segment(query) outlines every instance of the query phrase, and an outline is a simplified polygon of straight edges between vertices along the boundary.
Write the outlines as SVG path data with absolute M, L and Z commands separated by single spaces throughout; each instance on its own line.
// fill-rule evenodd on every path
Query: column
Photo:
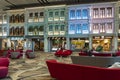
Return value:
M 71 46 L 70 41 L 69 37 L 66 37 L 67 49 L 70 49 L 70 44 Z
M 48 42 L 47 37 L 44 37 L 44 52 L 48 52 Z
M 93 49 L 92 48 L 92 36 L 90 36 L 89 39 L 89 50 Z
M 113 51 L 116 51 L 118 48 L 118 38 L 119 37 L 115 36 L 113 38 L 113 43 L 114 47 L 113 45 Z

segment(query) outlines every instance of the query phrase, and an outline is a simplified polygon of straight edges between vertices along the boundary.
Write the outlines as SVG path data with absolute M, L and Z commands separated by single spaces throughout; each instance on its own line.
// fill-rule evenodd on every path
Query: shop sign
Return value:
M 53 35 L 53 31 L 49 31 L 48 34 L 49 35 Z
M 59 17 L 55 17 L 54 20 L 55 21 L 59 21 Z
M 28 32 L 28 35 L 33 35 L 33 32 Z
M 39 32 L 39 35 L 43 35 L 43 32 Z
M 65 21 L 65 17 L 60 17 L 60 21 Z
M 60 31 L 60 35 L 65 35 L 65 31 Z
M 99 33 L 99 30 L 93 30 L 93 33 Z
M 113 33 L 113 30 L 106 30 L 106 33 Z
M 70 34 L 75 34 L 75 31 L 74 30 L 70 30 L 69 33 Z
M 83 30 L 82 33 L 84 34 L 88 34 L 90 32 L 87 30 Z
M 44 22 L 44 18 L 39 18 L 39 22 Z
M 49 17 L 48 20 L 49 21 L 53 21 L 53 17 Z
M 59 35 L 59 33 L 60 32 L 56 31 L 55 30 L 54 35 Z

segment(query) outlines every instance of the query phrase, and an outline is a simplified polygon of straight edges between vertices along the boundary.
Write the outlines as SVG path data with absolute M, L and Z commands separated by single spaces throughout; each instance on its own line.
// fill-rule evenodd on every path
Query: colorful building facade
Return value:
M 119 15 L 120 13 L 119 2 L 106 2 L 108 3 L 103 3 L 85 4 L 69 5 L 51 6 L 27 8 L 22 10 L 16 10 L 1 12 L 0 16 L 1 40 L 1 44 L 5 45 L 3 39 L 9 38 L 12 44 L 12 40 L 14 43 L 14 40 L 18 40 L 20 44 L 22 49 L 23 47 L 24 38 L 25 40 L 26 38 L 29 45 L 28 49 L 33 49 L 39 51 L 51 52 L 61 48 L 68 49 L 70 49 L 74 51 L 78 51 L 85 48 L 86 49 L 96 49 L 99 45 L 103 46 L 103 51 L 114 51 L 118 49 L 119 49 L 120 44 L 119 33 L 120 35 L 120 30 L 119 25 L 120 27 L 119 20 L 120 22 Z M 1 49 L 5 49 L 5 47 L 1 46 Z M 16 47 L 20 49 L 20 46 Z M 12 45 L 11 48 L 15 46 L 13 45 Z

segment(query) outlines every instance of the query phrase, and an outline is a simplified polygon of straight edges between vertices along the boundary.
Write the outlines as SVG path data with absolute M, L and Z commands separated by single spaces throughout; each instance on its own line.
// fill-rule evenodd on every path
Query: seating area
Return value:
M 66 57 L 72 54 L 72 50 L 58 50 L 55 52 L 55 56 L 60 57 L 60 56 L 65 57 Z
M 58 62 L 55 60 L 47 60 L 46 63 L 48 67 L 49 72 L 52 78 L 54 78 L 58 80 L 120 80 L 120 75 L 119 77 L 120 71 L 119 67 L 118 69 L 109 68 L 105 68 L 92 66 L 87 66 L 75 64 L 69 64 Z
M 73 64 L 77 64 L 89 66 L 95 66 L 102 67 L 106 67 L 106 68 L 110 66 L 116 62 L 120 62 L 120 57 L 105 57 L 97 56 L 93 57 L 89 56 L 71 56 L 71 59 Z
M 119 51 L 117 52 L 112 53 L 114 52 L 80 52 L 78 53 L 80 57 L 81 56 L 100 56 L 107 57 L 116 56 L 120 56 L 120 52 Z
M 5 78 L 8 74 L 9 59 L 7 58 L 1 58 L 0 56 L 0 79 L 3 78 Z
M 14 59 L 18 59 L 22 57 L 23 55 L 27 57 L 28 58 L 35 58 L 35 55 L 33 51 L 31 50 L 26 50 L 25 52 L 22 50 L 14 50 L 16 51 L 12 50 L 4 50 L 1 55 L 2 57 L 6 57 Z M 25 53 L 25 54 L 24 55 L 24 53 Z

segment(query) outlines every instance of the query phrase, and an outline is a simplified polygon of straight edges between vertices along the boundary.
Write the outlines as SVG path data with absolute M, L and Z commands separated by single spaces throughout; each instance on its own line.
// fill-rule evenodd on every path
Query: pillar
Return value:
M 89 50 L 93 49 L 92 48 L 92 36 L 90 36 L 89 39 Z
M 44 52 L 48 52 L 49 51 L 48 49 L 49 45 L 48 47 L 48 42 L 47 37 L 44 37 Z

